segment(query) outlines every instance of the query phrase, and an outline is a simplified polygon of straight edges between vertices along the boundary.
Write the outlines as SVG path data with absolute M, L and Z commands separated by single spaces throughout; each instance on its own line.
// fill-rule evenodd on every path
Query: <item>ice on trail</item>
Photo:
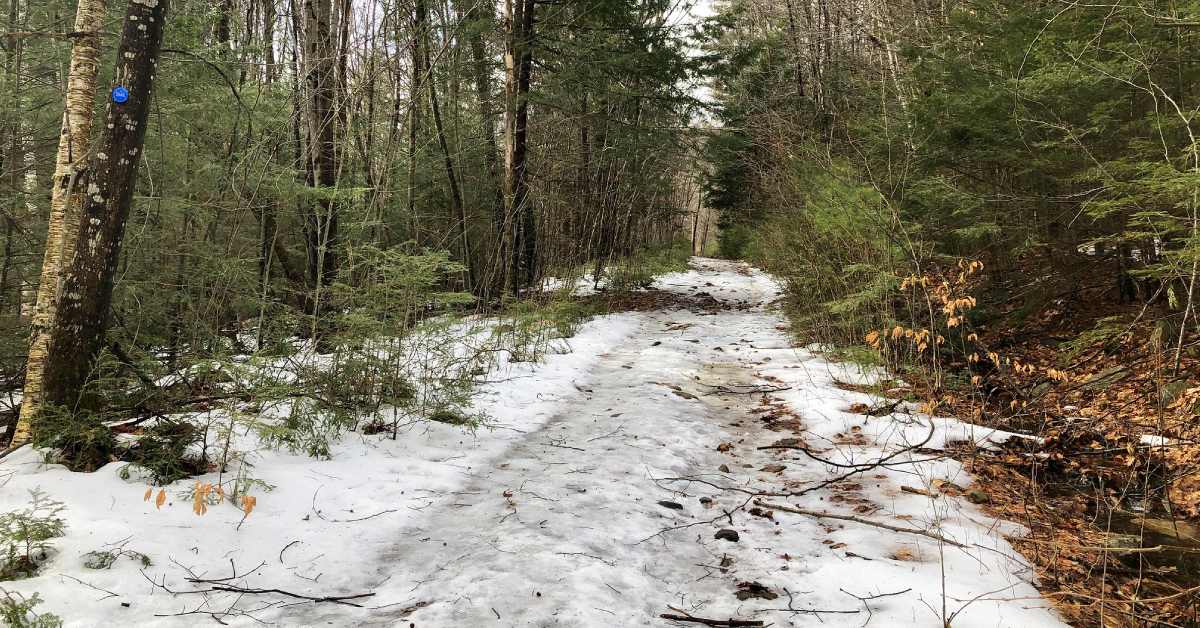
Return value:
M 570 341 L 574 351 L 494 375 L 477 407 L 491 416 L 493 425 L 474 434 L 441 424 L 418 424 L 396 439 L 353 435 L 339 444 L 328 462 L 272 451 L 258 458 L 253 474 L 276 488 L 260 495 L 255 512 L 237 529 L 241 512 L 223 505 L 198 518 L 184 496 L 190 480 L 168 487 L 171 504 L 160 509 L 141 500 L 145 484 L 120 479 L 116 463 L 88 475 L 41 463 L 36 451 L 19 451 L 0 465 L 0 512 L 21 507 L 35 486 L 66 503 L 69 530 L 38 577 L 1 585 L 26 594 L 37 591 L 70 626 L 135 625 L 191 626 L 219 620 L 230 625 L 335 626 L 670 626 L 663 613 L 718 619 L 758 619 L 775 626 L 939 626 L 949 617 L 954 628 L 1064 626 L 1033 586 L 1034 572 L 1003 537 L 1020 531 L 959 497 L 936 494 L 941 481 L 967 488 L 972 480 L 956 461 L 929 454 L 949 440 L 993 441 L 1006 435 L 955 421 L 904 413 L 874 418 L 850 411 L 851 404 L 879 401 L 838 387 L 835 382 L 871 382 L 878 374 L 829 363 L 810 350 L 794 348 L 772 303 L 781 292 L 773 279 L 740 263 L 695 259 L 692 271 L 660 277 L 655 288 L 697 298 L 695 307 L 599 317 Z M 213 588 L 186 578 L 223 579 L 243 588 L 283 590 L 312 597 L 372 594 L 349 605 L 264 594 L 180 593 Z M 106 570 L 84 569 L 84 554 L 112 544 L 146 554 L 155 562 L 148 568 L 124 557 Z M 769 510 L 754 501 L 847 516 L 940 536 L 959 545 L 855 522 Z M 796 493 L 849 473 L 843 480 L 796 497 L 754 495 Z M 809 449 L 758 449 L 789 438 Z M 737 542 L 715 537 L 722 528 L 737 532 Z M 890 454 L 886 467 L 872 464 Z

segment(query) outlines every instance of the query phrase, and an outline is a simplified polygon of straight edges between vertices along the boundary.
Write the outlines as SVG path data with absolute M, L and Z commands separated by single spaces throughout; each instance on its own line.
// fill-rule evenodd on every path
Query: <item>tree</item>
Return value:
M 338 120 L 337 105 L 339 98 L 331 24 L 331 0 L 304 0 L 304 60 L 306 108 L 305 112 L 306 130 L 305 175 L 313 200 L 305 217 L 304 229 L 306 246 L 307 274 L 310 304 L 309 313 L 312 317 L 311 334 L 316 338 L 325 292 L 337 275 L 338 211 Z
M 527 179 L 528 101 L 533 60 L 533 49 L 535 0 L 505 0 L 505 26 L 506 36 L 505 59 L 506 78 L 505 139 L 505 217 L 504 250 L 507 257 L 505 293 L 515 293 L 533 281 L 535 273 L 536 235 Z
M 105 0 L 79 0 L 74 29 L 76 33 L 72 46 L 63 118 L 51 191 L 51 201 L 44 259 L 38 287 L 37 303 L 32 322 L 32 329 L 20 418 L 12 435 L 15 445 L 29 440 L 32 421 L 44 404 L 44 378 L 49 357 L 50 333 L 55 326 L 63 273 L 75 252 L 84 187 L 81 182 L 89 177 L 83 163 L 89 156 L 93 117 L 92 109 L 99 66 L 100 33 L 105 9 Z
M 465 269 L 465 287 L 469 292 L 473 286 L 471 249 L 469 239 L 466 212 L 452 154 L 449 147 L 443 123 L 437 91 L 436 83 L 431 80 L 428 89 L 432 115 L 438 142 L 443 154 L 444 164 L 451 201 L 452 220 L 457 221 L 462 258 Z M 425 0 L 416 0 L 415 11 L 417 32 L 415 36 L 420 40 L 420 46 L 426 53 L 421 55 L 423 63 L 422 72 L 426 77 L 432 78 L 433 68 L 429 58 L 429 29 Z
M 57 315 L 50 330 L 49 355 L 46 361 L 44 395 L 45 403 L 69 407 L 91 402 L 80 395 L 102 349 L 110 315 L 114 282 L 124 233 L 137 180 L 136 176 L 143 148 L 169 0 L 130 0 L 117 52 L 112 97 L 106 109 L 104 129 L 96 150 L 90 157 L 82 185 L 85 191 L 73 257 L 64 278 Z M 118 95 L 118 89 L 127 95 L 123 98 Z
M 499 152 L 495 136 L 496 123 L 491 80 L 492 66 L 489 61 L 484 33 L 490 31 L 495 22 L 494 7 L 489 4 L 467 0 L 469 6 L 464 15 L 467 22 L 467 37 L 471 51 L 473 80 L 475 85 L 480 129 L 479 133 L 483 146 L 488 184 L 494 199 L 489 199 L 491 203 L 492 229 L 497 241 L 502 241 L 505 228 L 504 186 L 499 167 Z M 497 286 L 497 277 L 502 284 L 505 272 L 495 273 L 478 288 L 488 295 L 503 290 L 503 286 Z M 494 270 L 496 260 L 491 259 Z M 496 254 L 501 253 L 497 247 Z

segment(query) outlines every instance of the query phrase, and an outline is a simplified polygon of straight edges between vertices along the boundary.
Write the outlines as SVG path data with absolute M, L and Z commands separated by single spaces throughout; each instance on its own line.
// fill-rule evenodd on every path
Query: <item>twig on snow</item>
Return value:
M 869 615 L 862 625 L 864 627 L 868 625 L 873 615 L 873 611 L 867 602 L 882 598 L 902 595 L 911 591 L 911 587 L 900 591 L 885 593 L 867 596 L 860 596 L 841 588 L 838 590 L 860 601 Z
M 113 597 L 119 597 L 119 594 L 99 587 L 68 574 L 60 573 L 60 577 L 68 578 L 76 582 L 99 592 L 105 593 L 106 595 L 98 600 L 99 601 Z
M 279 554 L 279 563 L 284 564 L 283 556 L 286 551 L 292 546 L 296 544 L 301 543 L 301 540 L 297 539 L 292 541 L 286 545 L 282 548 Z
M 794 607 L 794 602 L 793 595 L 788 589 L 784 588 L 784 592 L 788 595 L 788 604 L 787 608 L 772 610 L 786 611 L 795 614 L 803 613 L 816 615 L 820 622 L 820 614 L 856 614 L 860 612 L 858 609 L 848 610 L 836 610 L 814 609 L 800 609 Z
M 759 506 L 771 509 L 819 518 L 834 519 L 853 522 L 897 532 L 919 535 L 960 548 L 964 548 L 968 546 L 938 534 L 924 530 L 895 526 L 850 515 L 843 515 L 797 508 L 785 505 L 775 504 L 755 499 L 754 503 Z
M 709 626 L 726 627 L 751 627 L 764 626 L 764 622 L 760 620 L 739 620 L 730 618 L 725 620 L 704 618 L 691 615 L 677 608 L 671 607 L 667 607 L 681 614 L 665 613 L 660 614 L 660 618 L 681 622 L 697 623 Z
M 258 589 L 227 585 L 216 585 L 210 590 L 246 594 L 264 594 L 273 593 L 316 603 L 322 603 L 326 602 L 358 607 L 363 606 L 349 601 L 375 596 L 374 592 L 340 596 L 308 596 L 274 588 Z M 190 593 L 197 593 L 205 591 L 195 591 Z
M 331 519 L 324 516 L 321 511 L 316 505 L 317 496 L 323 485 L 318 487 L 314 493 L 312 501 L 312 510 L 321 520 L 333 523 L 347 523 L 363 521 L 387 514 L 397 512 L 399 509 L 388 509 L 367 516 L 350 519 Z

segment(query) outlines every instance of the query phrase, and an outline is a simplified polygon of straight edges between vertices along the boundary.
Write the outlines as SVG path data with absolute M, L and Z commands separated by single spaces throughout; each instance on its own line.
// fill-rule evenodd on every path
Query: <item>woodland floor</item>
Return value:
M 487 387 L 479 405 L 493 420 L 473 434 L 441 424 L 414 426 L 397 440 L 354 435 L 340 444 L 329 462 L 267 451 L 256 461 L 255 474 L 274 486 L 239 530 L 240 512 L 226 507 L 197 518 L 181 497 L 160 509 L 140 498 L 145 485 L 120 479 L 112 465 L 86 476 L 41 463 L 35 452 L 18 452 L 0 464 L 0 511 L 20 507 L 29 488 L 39 487 L 67 504 L 68 534 L 37 578 L 5 583 L 8 589 L 40 595 L 70 626 L 203 624 L 311 626 L 685 626 L 661 615 L 720 620 L 733 618 L 777 626 L 1064 626 L 1033 586 L 1034 572 L 1005 539 L 1022 528 L 991 517 L 972 501 L 971 477 L 941 450 L 968 440 L 985 447 L 1001 433 L 891 405 L 883 416 L 871 416 L 881 400 L 847 388 L 874 382 L 878 375 L 831 363 L 791 342 L 772 303 L 780 294 L 773 279 L 742 264 L 696 258 L 692 271 L 661 277 L 648 295 L 656 305 L 594 319 L 571 342 L 573 351 L 536 365 L 514 365 Z M 84 553 L 117 543 L 152 558 L 149 568 L 123 558 L 104 571 L 83 568 Z M 300 599 L 280 592 L 313 597 L 371 595 L 342 602 Z

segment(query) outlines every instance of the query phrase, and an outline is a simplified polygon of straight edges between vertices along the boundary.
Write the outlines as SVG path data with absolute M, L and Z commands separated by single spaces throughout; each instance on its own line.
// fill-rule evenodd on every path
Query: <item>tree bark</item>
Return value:
M 304 0 L 304 30 L 307 125 L 306 184 L 315 191 L 316 198 L 305 214 L 305 232 L 310 305 L 309 312 L 313 318 L 311 330 L 313 337 L 319 337 L 318 326 L 325 292 L 336 276 L 337 270 L 336 246 L 338 237 L 338 212 L 335 198 L 338 174 L 336 143 L 337 111 L 337 91 L 336 60 L 331 31 L 331 0 Z
M 79 229 L 79 219 L 83 188 L 79 180 L 86 176 L 85 163 L 88 154 L 93 121 L 93 103 L 99 66 L 100 31 L 105 10 L 105 0 L 79 0 L 74 28 L 78 35 L 73 40 L 65 100 L 65 107 L 53 178 L 46 244 L 35 309 L 32 319 L 32 331 L 20 417 L 13 434 L 13 443 L 20 444 L 29 441 L 31 421 L 44 406 L 44 377 L 49 356 L 50 334 L 55 322 L 64 267 L 74 255 Z
M 535 227 L 529 200 L 527 180 L 527 145 L 528 101 L 532 64 L 532 47 L 535 5 L 535 0 L 505 0 L 506 49 L 505 54 L 506 78 L 505 144 L 505 240 L 511 244 L 503 248 L 510 259 L 504 291 L 516 295 L 522 287 L 531 283 L 536 272 L 534 253 L 536 249 Z
M 128 88 L 128 100 L 123 103 L 110 102 L 106 111 L 106 123 L 98 149 L 90 158 L 86 176 L 86 191 L 81 212 L 76 250 L 65 277 L 56 320 L 51 331 L 50 354 L 46 364 L 44 397 L 47 404 L 74 407 L 81 401 L 87 406 L 91 400 L 81 399 L 83 388 L 101 350 L 110 314 L 115 275 L 126 222 L 130 211 L 143 144 L 169 0 L 130 0 L 118 50 L 114 84 Z

